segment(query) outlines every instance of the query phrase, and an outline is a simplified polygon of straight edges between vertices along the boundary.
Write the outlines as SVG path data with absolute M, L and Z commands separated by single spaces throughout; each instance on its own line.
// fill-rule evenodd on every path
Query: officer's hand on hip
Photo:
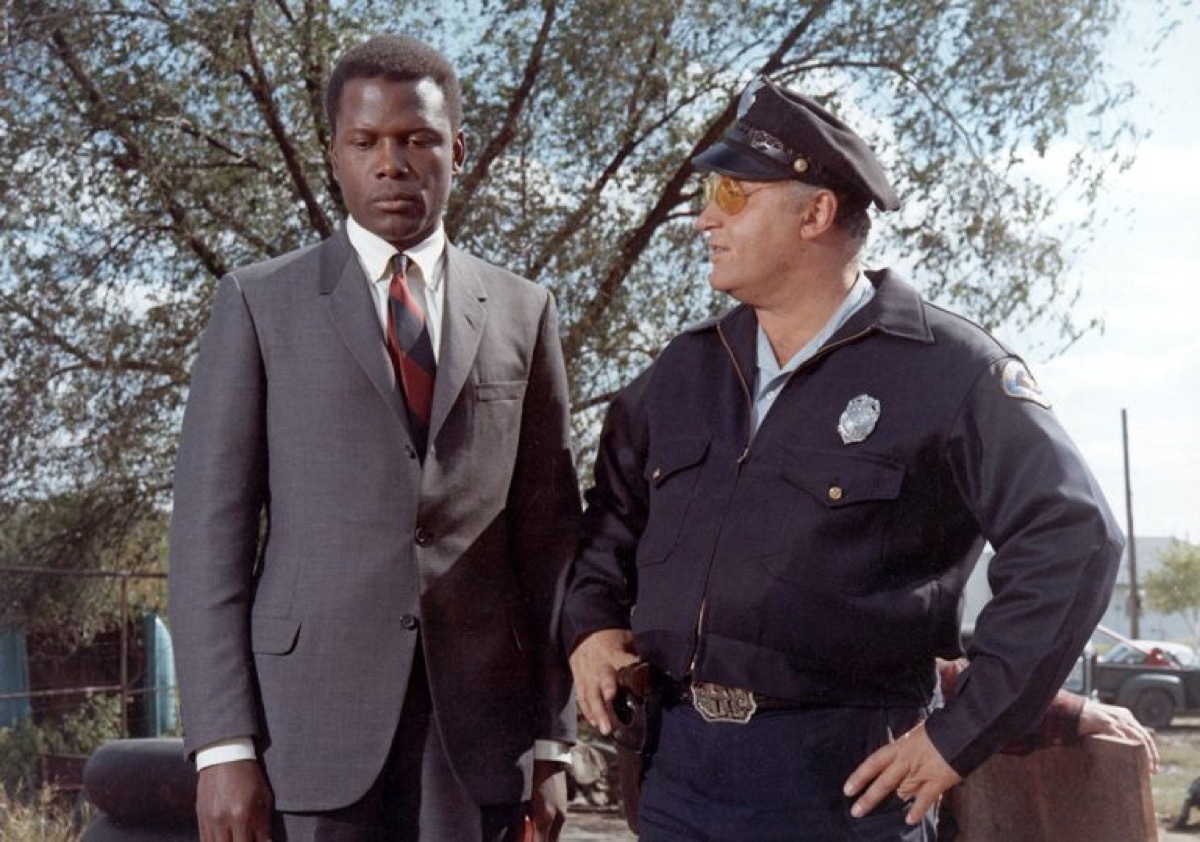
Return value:
M 587 721 L 605 735 L 612 732 L 614 716 L 611 705 L 617 691 L 617 672 L 621 667 L 639 660 L 634 652 L 632 632 L 626 629 L 603 629 L 591 633 L 581 639 L 570 656 L 570 664 L 574 678 L 578 706 Z
M 936 805 L 942 793 L 963 780 L 945 761 L 929 739 L 923 723 L 910 730 L 898 739 L 874 752 L 850 775 L 843 790 L 848 797 L 860 796 L 850 810 L 855 817 L 865 816 L 894 791 L 902 799 L 914 799 L 906 817 L 907 824 L 912 825 L 918 824 L 928 810 Z
M 273 796 L 258 761 L 242 760 L 208 766 L 199 772 L 197 791 L 196 808 L 202 842 L 264 842 L 269 839 Z

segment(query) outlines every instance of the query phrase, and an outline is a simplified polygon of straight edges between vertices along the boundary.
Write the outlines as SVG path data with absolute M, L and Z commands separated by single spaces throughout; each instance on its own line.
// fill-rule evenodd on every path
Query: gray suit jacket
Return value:
M 423 646 L 435 708 L 451 763 L 480 803 L 527 798 L 534 739 L 573 740 L 575 715 L 569 673 L 556 636 L 564 573 L 575 547 L 579 501 L 569 442 L 567 386 L 552 297 L 532 283 L 448 246 L 445 312 L 427 455 L 422 465 L 412 445 L 405 410 L 366 280 L 343 230 L 325 242 L 233 273 L 221 281 L 194 372 L 177 459 L 171 538 L 170 605 L 187 749 L 236 736 L 255 737 L 280 810 L 327 810 L 350 804 L 365 793 L 382 768 L 397 724 L 416 645 Z

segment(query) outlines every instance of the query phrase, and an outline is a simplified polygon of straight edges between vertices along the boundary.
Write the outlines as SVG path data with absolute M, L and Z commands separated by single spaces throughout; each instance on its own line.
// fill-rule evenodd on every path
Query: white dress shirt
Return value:
M 443 227 L 439 224 L 438 228 L 424 241 L 404 251 L 410 262 L 406 274 L 410 288 L 423 306 L 435 360 L 439 359 L 445 295 L 444 277 L 446 240 Z M 382 329 L 386 335 L 389 288 L 392 275 L 390 263 L 397 251 L 395 247 L 349 218 L 346 225 L 348 237 L 365 274 L 368 279 Z

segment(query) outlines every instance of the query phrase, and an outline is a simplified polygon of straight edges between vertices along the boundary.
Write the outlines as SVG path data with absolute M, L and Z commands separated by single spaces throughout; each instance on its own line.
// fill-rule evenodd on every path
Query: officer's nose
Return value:
M 702 233 L 706 233 L 719 225 L 719 220 L 720 214 L 715 208 L 715 203 L 711 201 L 707 201 L 699 214 L 693 223 L 696 229 Z

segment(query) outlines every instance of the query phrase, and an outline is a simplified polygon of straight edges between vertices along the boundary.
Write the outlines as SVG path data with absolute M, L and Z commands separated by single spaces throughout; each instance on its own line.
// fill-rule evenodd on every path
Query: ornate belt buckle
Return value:
M 757 704 L 751 691 L 710 682 L 691 682 L 690 689 L 693 705 L 706 722 L 724 722 L 742 724 L 749 722 L 757 709 Z

